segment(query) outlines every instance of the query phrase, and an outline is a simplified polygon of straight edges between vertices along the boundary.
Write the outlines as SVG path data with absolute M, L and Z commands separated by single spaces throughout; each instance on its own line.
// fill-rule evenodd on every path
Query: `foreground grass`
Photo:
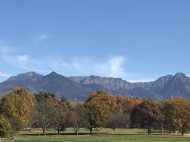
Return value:
M 42 142 L 188 142 L 190 141 L 190 137 L 183 136 L 174 136 L 164 135 L 166 136 L 160 135 L 97 135 L 89 136 L 91 135 L 87 135 L 83 136 L 17 136 L 14 141 L 15 142 L 37 142 L 35 141 Z
M 190 141 L 190 137 L 186 136 L 168 135 L 165 132 L 165 135 L 160 135 L 160 131 L 154 130 L 154 134 L 152 135 L 147 135 L 147 131 L 144 129 L 116 129 L 116 132 L 111 129 L 99 129 L 98 131 L 94 131 L 95 134 L 91 136 L 88 130 L 84 128 L 80 129 L 80 133 L 83 134 L 78 136 L 74 135 L 67 135 L 69 134 L 73 134 L 73 128 L 69 128 L 65 130 L 67 131 L 61 132 L 61 135 L 55 135 L 57 131 L 51 130 L 51 129 L 47 131 L 48 136 L 41 136 L 42 132 L 41 129 L 29 129 L 21 131 L 18 136 L 15 136 L 14 139 L 10 140 L 3 141 L 3 142 L 188 142 Z M 1 139 L 0 142 L 2 142 L 2 141 Z

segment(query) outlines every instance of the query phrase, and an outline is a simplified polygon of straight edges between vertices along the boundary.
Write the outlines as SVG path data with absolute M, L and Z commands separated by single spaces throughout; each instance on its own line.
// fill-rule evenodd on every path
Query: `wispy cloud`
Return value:
M 50 36 L 50 34 L 42 34 L 38 36 L 36 36 L 33 40 L 34 44 L 37 45 L 38 45 L 49 38 Z
M 27 55 L 17 55 L 17 61 L 21 64 L 25 64 L 30 61 L 29 58 L 29 56 Z
M 121 55 L 110 57 L 102 61 L 97 61 L 87 57 L 86 58 L 82 57 L 75 57 L 71 60 L 69 61 L 62 59 L 58 59 L 53 57 L 49 57 L 43 56 L 43 58 L 37 58 L 33 57 L 28 54 L 14 53 L 13 54 L 8 46 L 0 46 L 0 59 L 6 63 L 4 64 L 8 64 L 19 70 L 26 71 L 35 71 L 41 73 L 46 74 L 52 71 L 55 71 L 64 75 L 69 76 L 73 76 L 77 75 L 82 76 L 95 75 L 109 77 L 117 77 L 128 80 L 128 81 L 133 82 L 145 82 L 154 80 L 155 79 L 147 78 L 140 78 L 135 75 L 130 73 L 126 71 L 126 66 L 125 68 L 126 61 L 125 57 Z M 5 74 L 7 73 L 0 72 L 0 76 L 4 78 L 6 78 L 10 76 L 10 74 Z M 134 78 L 138 78 L 137 80 Z
M 109 58 L 103 61 L 100 61 L 98 62 L 88 58 L 74 58 L 73 61 L 69 62 L 67 62 L 59 60 L 52 60 L 48 62 L 46 61 L 48 64 L 50 68 L 62 73 L 67 73 L 72 72 L 77 73 L 72 75 L 75 75 L 79 74 L 82 75 L 96 75 L 103 76 L 116 77 L 127 78 L 127 74 L 124 67 L 125 59 L 123 56 L 114 56 L 116 57 Z M 69 74 L 71 75 L 73 74 Z
M 40 40 L 38 41 L 43 41 L 47 39 L 50 35 L 48 34 L 43 34 L 41 35 L 40 35 L 38 39 Z
M 94 69 L 96 73 L 101 75 L 115 77 L 119 77 L 126 78 L 127 76 L 127 74 L 124 68 L 124 64 L 125 60 L 124 56 L 118 56 L 111 58 L 106 61 L 105 62 L 101 64 L 102 63 L 95 64 L 95 68 Z
M 0 46 L 0 55 L 1 55 L 0 59 L 3 60 L 4 64 L 7 64 L 17 69 L 18 70 L 31 71 L 35 71 L 40 73 L 44 73 L 44 74 L 49 72 L 54 71 L 58 72 L 64 75 L 70 76 L 77 75 L 95 75 L 111 77 L 119 77 L 124 79 L 128 79 L 126 78 L 130 75 L 126 72 L 124 65 L 125 65 L 125 57 L 121 55 L 107 58 L 107 59 L 99 61 L 94 60 L 90 58 L 72 57 L 74 58 L 69 61 L 65 60 L 61 58 L 58 59 L 52 56 L 53 57 L 47 57 L 45 56 L 37 58 L 33 57 L 30 55 L 26 53 L 25 54 L 21 53 L 17 53 L 11 52 L 10 48 L 7 46 Z M 7 76 L 9 76 L 6 74 L 0 73 L 6 77 Z M 46 36 L 40 38 L 42 38 L 42 39 L 46 38 Z
M 0 72 L 0 77 L 7 78 L 11 76 L 11 74 L 7 74 L 7 73 Z
M 93 75 L 106 76 L 113 77 L 117 77 L 126 78 L 127 74 L 124 68 L 124 62 L 125 60 L 123 56 L 118 56 L 110 58 L 109 58 L 104 61 L 97 62 L 90 59 L 84 58 L 73 58 L 73 60 L 69 62 L 59 59 L 48 58 L 44 57 L 45 58 L 37 59 L 33 58 L 26 54 L 22 55 L 17 55 L 9 57 L 10 58 L 6 57 L 6 61 L 10 64 L 12 64 L 18 68 L 23 69 L 27 71 L 35 71 L 43 73 L 47 73 L 52 71 L 56 71 L 63 74 L 64 75 Z

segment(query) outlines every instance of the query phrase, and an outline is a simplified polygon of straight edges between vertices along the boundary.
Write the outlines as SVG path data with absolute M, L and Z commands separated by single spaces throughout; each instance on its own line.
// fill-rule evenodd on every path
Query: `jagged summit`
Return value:
M 33 72 L 22 73 L 24 74 L 19 74 L 15 76 L 11 76 L 8 80 L 10 80 L 15 81 L 13 80 L 18 81 L 26 81 L 27 80 L 36 81 L 44 76 L 40 74 L 32 71 Z
M 48 74 L 49 75 L 61 75 L 57 73 L 58 72 L 53 71 Z
M 186 74 L 182 73 L 176 73 L 174 77 L 177 78 L 186 78 L 187 77 Z
M 190 78 L 183 73 L 177 73 L 174 75 L 169 75 L 163 76 L 154 81 L 149 82 L 145 82 L 131 83 L 124 80 L 120 78 L 106 77 L 102 77 L 93 75 L 84 77 L 85 76 L 78 76 L 66 77 L 54 71 L 45 76 L 34 72 L 29 72 L 10 77 L 9 79 L 1 83 L 0 84 L 0 95 L 4 95 L 4 94 L 17 86 L 23 87 L 32 92 L 50 92 L 55 93 L 58 97 L 63 95 L 71 100 L 75 98 L 79 100 L 87 98 L 90 92 L 98 90 L 104 90 L 109 92 L 113 94 L 117 94 L 129 96 L 142 97 L 152 97 L 161 99 L 168 98 L 176 96 L 181 96 L 190 97 Z
M 45 76 L 48 77 L 65 77 L 63 75 L 56 73 L 58 72 L 53 71 L 47 75 Z

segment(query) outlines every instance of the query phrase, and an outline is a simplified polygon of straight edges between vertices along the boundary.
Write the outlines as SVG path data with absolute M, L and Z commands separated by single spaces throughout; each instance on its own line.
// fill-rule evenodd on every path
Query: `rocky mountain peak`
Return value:
M 28 80 L 35 81 L 42 78 L 44 76 L 42 75 L 37 73 L 32 71 L 33 72 L 22 73 L 24 74 L 19 74 L 15 76 L 11 76 L 8 80 L 10 80 L 15 81 L 13 80 L 17 81 L 20 80 L 18 81 L 23 81 Z
M 185 78 L 186 76 L 186 74 L 182 73 L 176 73 L 174 77 L 177 78 Z
M 64 95 L 70 99 L 73 99 L 73 97 L 82 98 L 87 98 L 91 91 L 104 90 L 109 92 L 113 94 L 120 94 L 128 96 L 141 97 L 145 97 L 149 96 L 161 99 L 168 98 L 172 96 L 183 96 L 190 97 L 190 78 L 183 73 L 178 73 L 174 75 L 169 75 L 163 76 L 154 81 L 149 82 L 131 83 L 121 79 L 121 78 L 106 77 L 94 76 L 96 75 L 88 76 L 80 76 L 66 77 L 53 71 L 49 74 L 45 76 L 39 74 L 34 72 L 30 72 L 14 76 L 5 81 L 0 84 L 0 95 L 5 93 L 9 91 L 16 86 L 21 86 L 27 89 L 32 92 L 46 91 L 54 93 L 59 96 Z
M 55 78 L 60 77 L 64 77 L 62 75 L 57 73 L 54 71 L 51 72 L 51 73 L 46 76 L 47 77 Z

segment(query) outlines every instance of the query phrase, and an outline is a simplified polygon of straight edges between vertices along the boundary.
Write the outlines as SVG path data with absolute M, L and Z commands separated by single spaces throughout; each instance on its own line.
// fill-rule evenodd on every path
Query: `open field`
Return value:
M 147 134 L 147 130 L 145 129 L 115 129 L 115 132 L 113 129 L 107 128 L 101 128 L 103 129 L 98 129 L 93 131 L 94 134 Z M 42 130 L 41 128 L 38 128 L 34 129 L 27 129 L 19 132 L 19 135 L 40 135 L 42 134 Z M 75 135 L 74 128 L 66 128 L 65 131 L 60 131 L 61 136 L 62 135 L 66 135 L 70 134 L 71 135 Z M 82 135 L 87 134 L 87 135 L 89 134 L 89 130 L 85 128 L 81 128 L 79 131 L 79 134 L 84 134 Z M 47 135 L 56 135 L 57 133 L 57 131 L 52 129 L 49 129 L 46 131 Z M 160 134 L 160 131 L 153 130 L 153 133 L 156 134 Z
M 175 136 L 171 136 L 153 135 L 115 135 L 95 135 L 93 136 L 87 135 L 83 136 L 44 136 L 46 137 L 40 136 L 17 136 L 14 141 L 15 142 L 36 142 L 34 141 L 43 142 L 188 142 L 190 141 L 190 137 Z
M 63 135 L 55 135 L 55 131 L 49 130 L 47 134 L 47 136 L 41 136 L 41 130 L 39 129 L 34 129 L 20 132 L 20 135 L 16 136 L 15 136 L 13 140 L 7 140 L 2 142 L 37 142 L 86 142 L 188 142 L 190 141 L 190 137 L 186 136 L 174 135 L 166 135 L 168 134 L 162 135 L 156 132 L 155 130 L 153 135 L 148 135 L 146 134 L 146 130 L 140 129 L 116 129 L 115 133 L 115 135 L 113 130 L 111 129 L 102 129 L 98 131 L 94 132 L 97 134 L 89 135 L 87 130 L 85 129 L 81 129 L 79 133 L 84 134 L 86 135 L 78 135 L 80 136 L 72 135 L 65 135 L 68 134 L 73 133 L 73 128 L 68 128 L 66 131 L 61 133 Z

